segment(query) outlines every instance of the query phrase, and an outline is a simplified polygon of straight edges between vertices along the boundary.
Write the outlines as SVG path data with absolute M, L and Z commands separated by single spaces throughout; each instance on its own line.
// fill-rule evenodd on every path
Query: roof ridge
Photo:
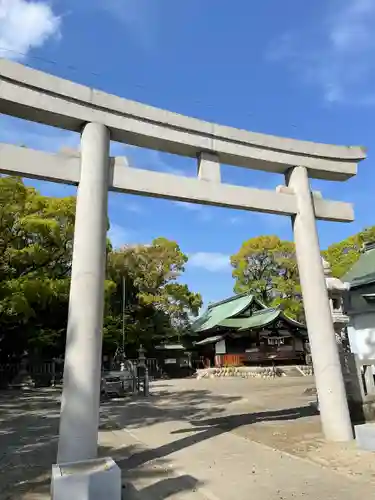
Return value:
M 371 271 L 371 272 L 353 278 L 350 282 L 350 287 L 353 288 L 363 285 L 369 284 L 375 281 L 375 271 Z
M 255 296 L 254 295 L 254 299 L 258 304 L 259 305 L 264 309 L 267 309 L 267 307 L 265 303 L 260 300 L 260 299 Z
M 251 316 L 251 317 L 262 314 L 273 312 L 277 311 L 277 310 L 281 312 L 281 309 L 277 306 L 273 307 L 271 307 L 259 310 L 260 311 L 255 311 Z
M 249 292 L 244 292 L 244 293 L 236 295 L 230 297 L 214 303 L 208 304 L 207 309 L 212 309 L 220 305 L 231 302 L 240 298 L 242 298 L 246 296 L 250 296 L 254 295 Z
M 342 278 L 343 281 L 346 281 L 353 285 L 356 282 L 364 282 L 368 279 L 372 279 L 375 272 L 375 263 L 374 259 L 375 255 L 375 248 L 370 248 L 365 252 L 361 253 L 358 259 L 347 272 L 346 272 Z

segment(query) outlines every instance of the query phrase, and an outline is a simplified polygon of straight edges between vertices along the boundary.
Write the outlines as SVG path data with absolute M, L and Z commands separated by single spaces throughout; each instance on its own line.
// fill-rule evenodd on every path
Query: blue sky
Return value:
M 313 188 L 321 190 L 326 198 L 349 201 L 355 204 L 356 220 L 353 224 L 318 223 L 322 249 L 375 222 L 372 206 L 375 177 L 372 167 L 371 145 L 374 137 L 375 87 L 375 2 L 371 0 L 316 0 L 312 2 L 268 0 L 253 3 L 246 0 L 191 0 L 187 2 L 172 0 L 0 0 L 0 55 L 57 75 L 131 99 L 203 119 L 254 131 L 321 142 L 369 146 L 369 159 L 361 164 L 356 178 L 345 183 L 312 182 Z M 163 236 L 177 241 L 190 258 L 183 280 L 194 290 L 202 293 L 205 303 L 231 295 L 233 286 L 228 256 L 238 251 L 244 239 L 263 234 L 274 234 L 286 239 L 292 238 L 289 218 L 199 206 L 111 193 L 109 203 L 112 241 L 116 244 L 149 242 L 153 237 Z M 79 135 L 0 116 L 0 141 L 24 145 L 49 151 L 78 146 Z M 191 176 L 196 174 L 196 166 L 193 160 L 112 143 L 113 154 L 127 156 L 130 163 L 136 167 Z M 223 165 L 223 182 L 271 189 L 284 182 L 280 176 L 231 167 Z M 57 196 L 74 193 L 71 187 L 27 181 L 39 188 L 43 194 Z

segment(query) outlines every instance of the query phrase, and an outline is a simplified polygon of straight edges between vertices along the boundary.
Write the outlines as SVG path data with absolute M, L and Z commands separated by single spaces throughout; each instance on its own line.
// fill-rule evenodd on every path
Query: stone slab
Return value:
M 364 423 L 366 424 L 355 425 L 355 432 L 356 440 L 358 447 L 364 450 L 371 451 L 375 451 L 375 423 Z
M 58 464 L 52 466 L 52 477 L 51 490 L 52 500 L 69 500 L 76 498 L 82 500 L 121 500 L 122 485 L 121 482 L 121 472 L 118 465 L 109 457 L 72 463 Z

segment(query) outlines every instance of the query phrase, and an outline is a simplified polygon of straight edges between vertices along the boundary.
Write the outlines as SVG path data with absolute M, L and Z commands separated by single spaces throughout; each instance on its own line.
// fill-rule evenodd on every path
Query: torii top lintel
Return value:
M 210 152 L 217 155 L 221 163 L 278 173 L 284 173 L 290 168 L 296 166 L 306 166 L 310 177 L 331 180 L 345 180 L 355 175 L 357 171 L 357 163 L 366 157 L 365 148 L 358 146 L 340 146 L 316 143 L 256 133 L 207 122 L 111 95 L 25 66 L 5 59 L 0 59 L 0 112 L 21 118 L 74 131 L 80 131 L 84 124 L 90 122 L 104 123 L 111 131 L 111 139 L 120 142 L 196 158 L 201 152 Z

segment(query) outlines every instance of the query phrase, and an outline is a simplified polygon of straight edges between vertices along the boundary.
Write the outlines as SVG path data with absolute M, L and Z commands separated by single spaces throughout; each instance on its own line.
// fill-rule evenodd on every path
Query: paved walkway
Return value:
M 119 439 L 130 446 L 139 447 L 131 456 L 118 462 L 124 471 L 124 480 L 130 482 L 127 499 L 153 499 L 226 500 L 232 498 L 243 500 L 254 498 L 258 500 L 291 500 L 300 496 L 306 500 L 320 498 L 328 500 L 352 500 L 357 495 L 367 495 L 372 498 L 375 486 L 375 475 L 370 483 L 368 477 L 356 479 L 335 472 L 329 469 L 245 438 L 234 432 L 242 423 L 245 416 L 242 412 L 248 403 L 239 396 L 217 396 L 213 393 L 208 397 L 193 380 L 189 390 L 177 390 L 176 384 L 170 382 L 168 387 L 160 388 L 152 404 L 147 402 L 129 405 L 122 409 L 111 407 L 111 416 L 123 430 L 117 432 Z M 271 411 L 252 414 L 253 421 L 260 419 L 270 420 L 283 418 L 283 412 Z M 292 418 L 290 409 L 284 419 Z
M 296 401 L 295 392 L 283 381 L 277 392 L 283 387 L 283 407 L 259 382 L 251 381 L 205 382 L 190 380 L 154 383 L 153 396 L 147 399 L 108 402 L 103 405 L 99 441 L 100 456 L 112 456 L 123 470 L 124 500 L 227 500 L 233 498 L 237 500 L 291 500 L 300 496 L 307 500 L 321 498 L 328 500 L 351 500 L 360 494 L 372 499 L 375 486 L 375 469 L 367 468 L 364 475 L 349 476 L 348 470 L 343 467 L 341 475 L 328 467 L 324 467 L 254 441 L 253 435 L 249 437 L 244 430 L 265 424 L 271 426 L 280 420 L 285 424 L 306 420 L 309 409 L 303 406 L 306 398 L 302 398 L 297 407 L 288 407 L 289 401 Z M 56 455 L 59 408 L 59 395 L 57 391 L 45 390 L 16 398 L 12 395 L 0 395 L 0 500 L 48 500 L 50 469 Z

